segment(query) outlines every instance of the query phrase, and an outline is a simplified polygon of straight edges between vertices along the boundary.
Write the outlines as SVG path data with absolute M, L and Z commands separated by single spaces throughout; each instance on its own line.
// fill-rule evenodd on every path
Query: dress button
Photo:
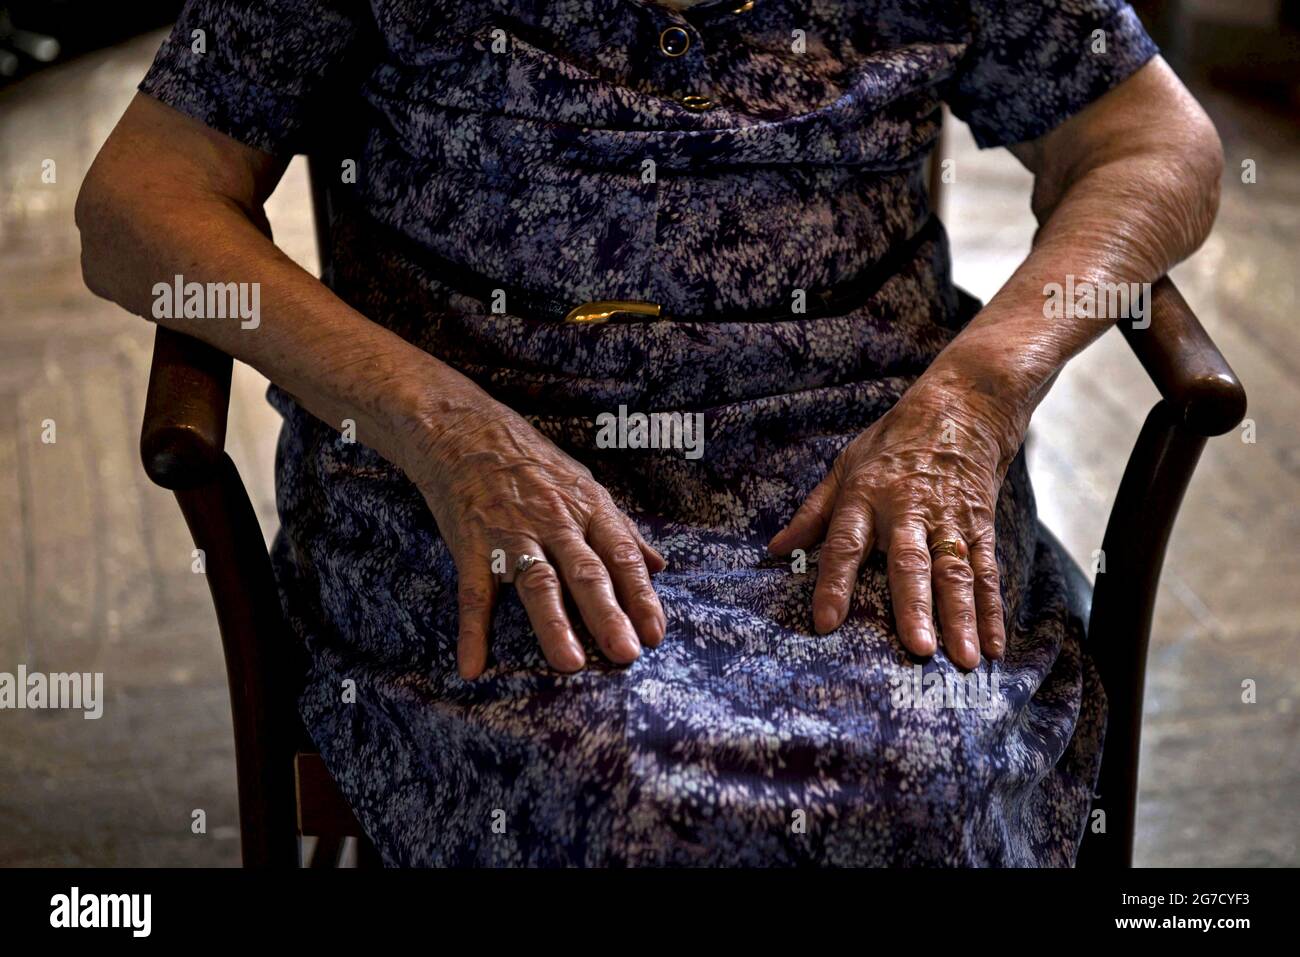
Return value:
M 670 27 L 661 33 L 659 40 L 662 53 L 669 57 L 679 57 L 686 53 L 690 43 L 690 36 L 685 30 L 679 27 Z

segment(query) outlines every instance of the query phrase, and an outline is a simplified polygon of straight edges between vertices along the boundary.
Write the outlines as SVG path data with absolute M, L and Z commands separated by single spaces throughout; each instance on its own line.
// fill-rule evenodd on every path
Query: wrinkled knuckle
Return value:
M 826 548 L 834 554 L 846 556 L 855 556 L 865 551 L 867 544 L 867 538 L 865 530 L 862 526 L 856 524 L 837 530 L 827 542 Z
M 843 577 L 836 575 L 828 578 L 819 583 L 818 591 L 824 596 L 831 598 L 838 603 L 849 597 L 852 589 L 851 583 Z
M 516 579 L 515 584 L 518 591 L 529 596 L 538 596 L 547 594 L 554 587 L 554 579 L 551 572 L 547 567 L 535 566 Z
M 626 624 L 626 619 L 619 611 L 609 610 L 596 616 L 595 623 L 595 631 L 607 640 L 624 629 Z
M 902 611 L 904 615 L 918 622 L 928 621 L 931 616 L 931 606 L 926 598 L 918 596 L 907 599 L 902 602 Z
M 828 474 L 816 488 L 821 489 L 827 486 L 842 487 L 853 470 L 847 459 L 850 453 L 850 448 L 846 447 L 833 461 Z
M 955 625 L 962 629 L 966 629 L 973 628 L 976 623 L 976 615 L 974 610 L 970 605 L 963 604 L 954 610 L 951 614 L 951 619 Z
M 569 630 L 569 625 L 566 619 L 557 615 L 550 615 L 542 618 L 542 620 L 536 623 L 535 627 L 539 635 L 564 635 Z
M 655 608 L 659 608 L 659 602 L 657 594 L 652 587 L 647 584 L 636 589 L 632 596 L 632 600 L 645 606 Z
M 624 571 L 633 571 L 641 567 L 643 563 L 641 548 L 633 541 L 625 540 L 614 545 L 609 551 L 609 561 L 612 566 Z
M 490 607 L 491 601 L 488 591 L 479 587 L 462 587 L 458 593 L 458 603 L 461 611 L 481 611 Z
M 863 506 L 868 502 L 870 490 L 875 486 L 872 479 L 865 470 L 858 470 L 849 475 L 845 476 L 840 485 L 840 500 L 852 506 Z
M 972 585 L 974 580 L 974 574 L 970 566 L 966 562 L 955 560 L 942 562 L 936 570 L 937 576 L 942 583 L 952 586 L 967 587 Z
M 924 574 L 928 572 L 930 565 L 929 555 L 925 549 L 913 543 L 895 545 L 890 554 L 890 563 L 896 571 L 905 574 Z
M 595 586 L 603 584 L 607 578 L 606 568 L 600 561 L 594 558 L 583 558 L 574 562 L 569 571 L 569 578 L 575 586 Z

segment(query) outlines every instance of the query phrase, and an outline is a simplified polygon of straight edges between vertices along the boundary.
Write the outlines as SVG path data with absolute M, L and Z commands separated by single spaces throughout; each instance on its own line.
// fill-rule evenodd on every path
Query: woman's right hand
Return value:
M 664 639 L 667 620 L 649 578 L 667 565 L 587 469 L 560 450 L 518 414 L 494 401 L 488 407 L 441 431 L 434 444 L 406 457 L 406 472 L 421 491 L 452 554 L 458 573 L 458 670 L 465 679 L 477 678 L 486 666 L 490 625 L 499 581 L 514 582 L 548 663 L 559 672 L 574 672 L 585 666 L 585 653 L 566 612 L 564 594 L 572 599 L 587 630 L 610 662 L 627 665 L 639 656 L 642 646 L 655 647 Z M 543 558 L 521 573 L 515 570 L 521 554 Z M 505 554 L 505 574 L 493 574 L 493 556 L 498 549 Z

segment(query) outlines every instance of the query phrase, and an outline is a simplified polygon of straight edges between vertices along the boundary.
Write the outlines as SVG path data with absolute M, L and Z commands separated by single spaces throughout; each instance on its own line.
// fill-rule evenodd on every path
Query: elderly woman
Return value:
M 265 372 L 284 420 L 276 472 L 282 529 L 274 551 L 287 614 L 309 654 L 300 706 L 307 729 L 388 864 L 1070 864 L 1081 839 L 1098 761 L 1106 708 L 1052 552 L 1041 541 L 1021 447 L 1029 417 L 1063 365 L 1118 318 L 1043 307 L 1053 283 L 1150 283 L 1203 240 L 1215 214 L 1222 156 L 1215 132 L 1121 0 L 968 0 L 964 2 L 523 0 L 191 0 L 87 178 L 78 206 L 86 281 L 94 292 L 213 344 Z M 1032 204 L 1041 226 L 1030 255 L 986 306 L 952 286 L 945 233 L 929 208 L 922 174 L 944 103 L 970 124 L 981 147 L 1006 146 L 1035 174 Z M 276 249 L 262 207 L 295 151 L 328 156 L 345 199 L 332 223 L 334 272 L 328 288 Z M 257 283 L 257 322 L 155 310 L 156 283 Z M 915 691 L 970 672 L 994 690 L 981 704 Z M 688 447 L 645 430 L 673 419 L 702 429 Z

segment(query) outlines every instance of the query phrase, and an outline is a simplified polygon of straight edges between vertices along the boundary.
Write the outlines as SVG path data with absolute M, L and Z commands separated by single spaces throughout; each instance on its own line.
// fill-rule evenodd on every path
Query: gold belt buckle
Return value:
M 599 300 L 581 304 L 568 312 L 563 321 L 567 323 L 592 324 L 606 323 L 615 314 L 628 314 L 655 317 L 659 317 L 661 313 L 661 306 L 655 303 L 637 300 Z

